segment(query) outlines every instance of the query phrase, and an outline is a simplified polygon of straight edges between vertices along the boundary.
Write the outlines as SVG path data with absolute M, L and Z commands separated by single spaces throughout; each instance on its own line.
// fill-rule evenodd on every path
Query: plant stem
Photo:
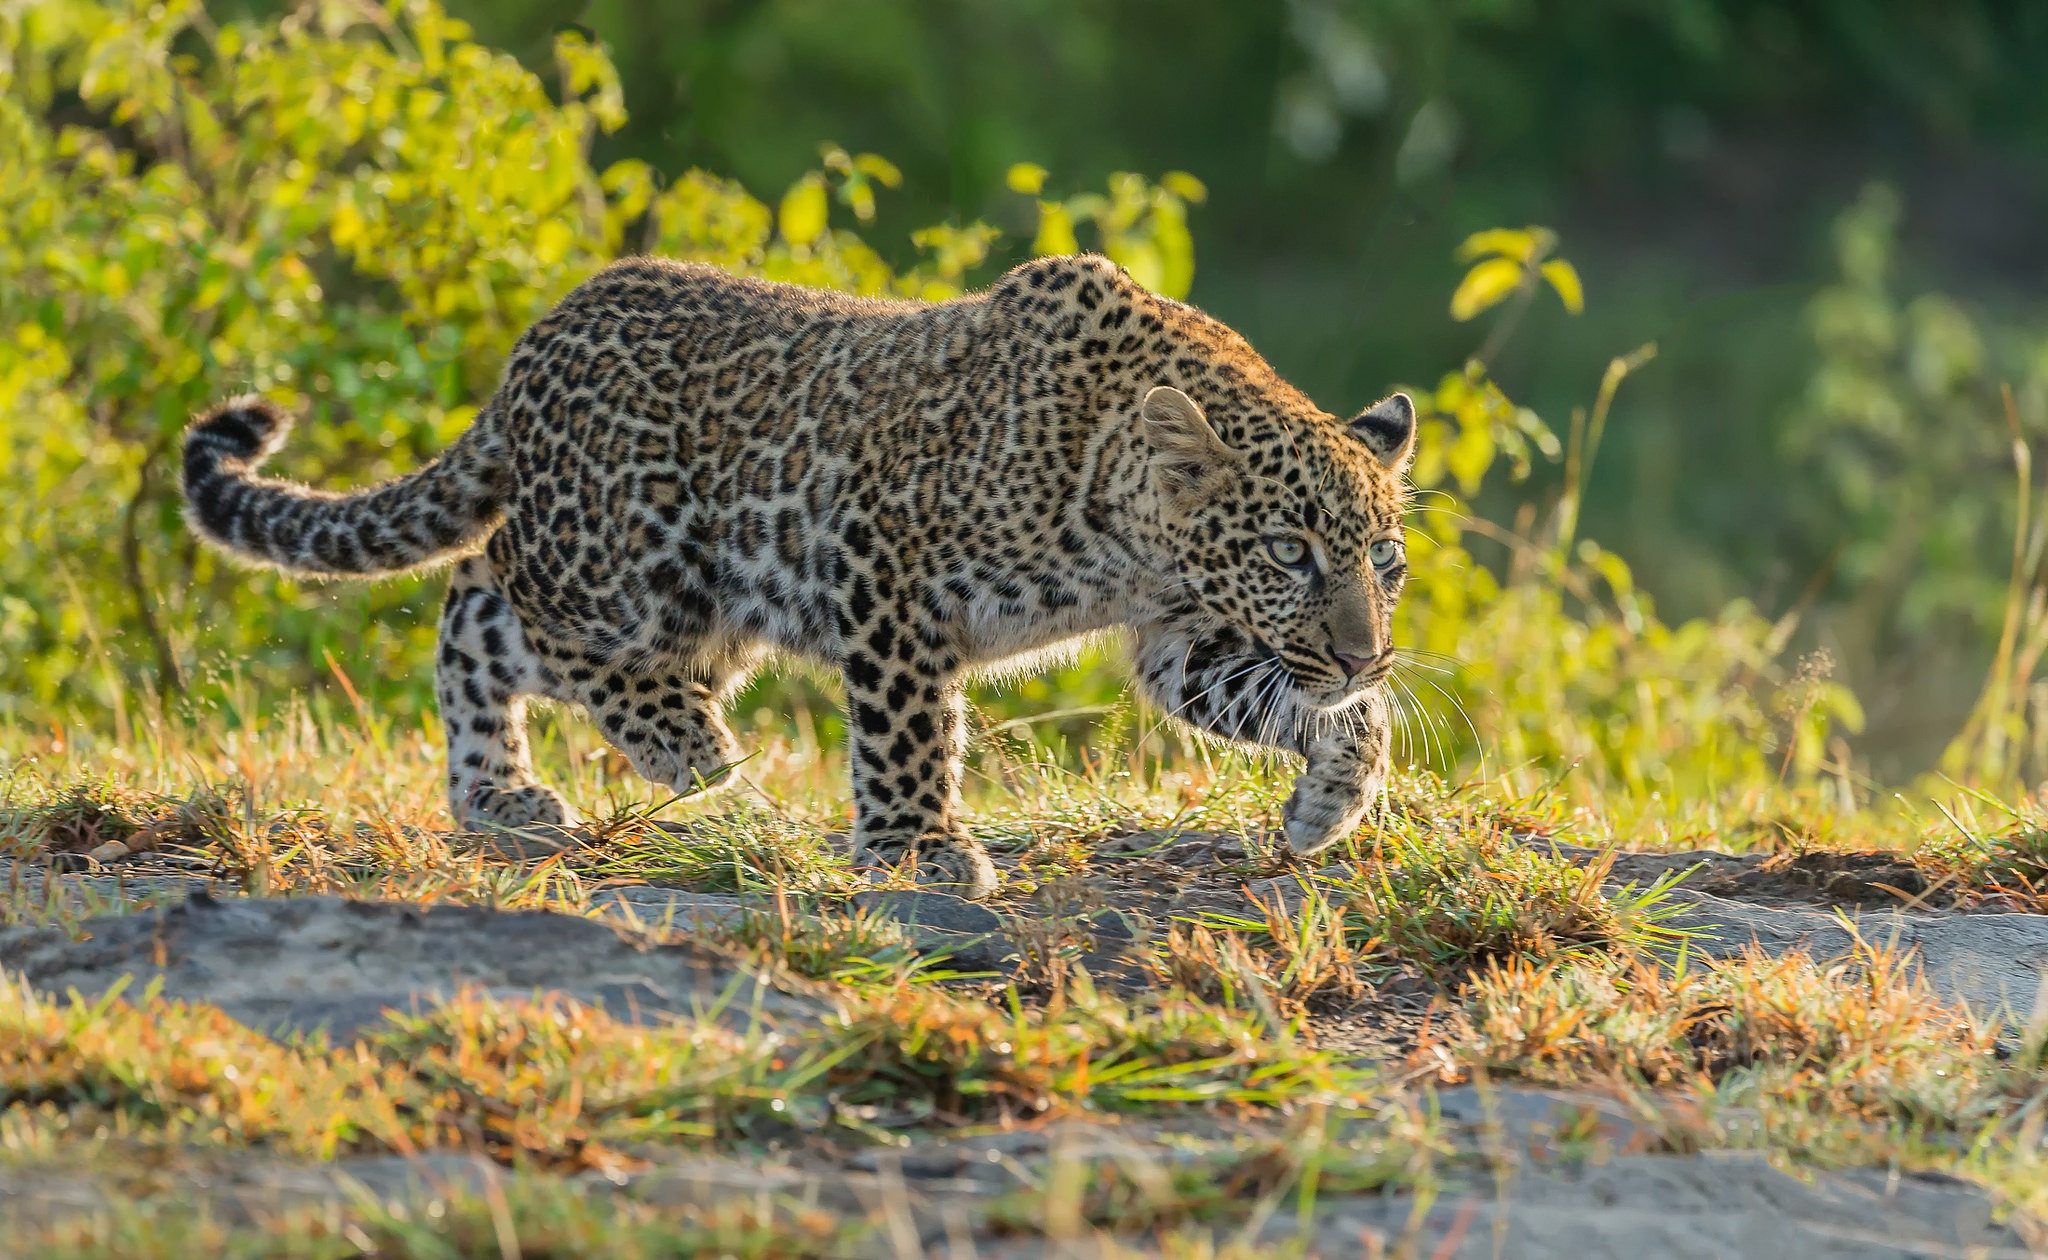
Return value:
M 147 448 L 139 470 L 137 486 L 124 511 L 121 539 L 121 555 L 124 572 L 134 598 L 138 615 L 156 656 L 160 683 L 166 693 L 183 694 L 185 686 L 175 653 L 156 615 L 154 600 L 142 569 L 138 519 L 144 507 L 149 502 L 154 470 L 162 454 L 163 441 L 159 438 Z

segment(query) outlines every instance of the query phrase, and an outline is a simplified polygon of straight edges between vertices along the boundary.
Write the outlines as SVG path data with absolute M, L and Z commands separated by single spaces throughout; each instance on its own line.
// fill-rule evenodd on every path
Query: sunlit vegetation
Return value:
M 1162 1255 L 1271 1255 L 1244 1230 L 1330 1194 L 1428 1194 L 1457 1151 L 1432 1118 L 1431 1088 L 1521 1081 L 1620 1100 L 1665 1153 L 1755 1146 L 1791 1161 L 1960 1174 L 2042 1212 L 2043 1030 L 1946 1003 L 1903 953 L 1863 940 L 1847 957 L 1695 956 L 1682 875 L 1617 880 L 1622 849 L 1771 855 L 1772 867 L 1880 850 L 1913 878 L 1890 892 L 1905 909 L 2048 911 L 2048 727 L 2038 669 L 2048 648 L 2047 527 L 2031 481 L 2044 368 L 2028 335 L 1899 278 L 1897 201 L 1875 185 L 1835 223 L 1838 276 L 1808 309 L 1816 364 L 1788 440 L 1816 469 L 1812 512 L 1849 522 L 1839 561 L 1882 600 L 1840 650 L 1973 617 L 1996 629 L 1991 668 L 1934 775 L 1892 792 L 1853 745 L 1870 708 L 1813 642 L 1813 600 L 1719 599 L 1706 615 L 1665 619 L 1616 538 L 1589 537 L 1597 468 L 1666 345 L 1622 340 L 1576 402 L 1546 419 L 1521 401 L 1503 362 L 1538 329 L 1569 327 L 1602 301 L 1551 227 L 1491 227 L 1432 260 L 1431 312 L 1462 333 L 1455 352 L 1408 369 L 1422 424 L 1399 641 L 1397 781 L 1360 831 L 1306 865 L 1274 841 L 1293 766 L 1199 741 L 1125 690 L 1113 641 L 1043 673 L 976 688 L 967 817 L 1005 868 L 997 971 L 955 962 L 979 936 L 935 940 L 873 908 L 846 858 L 847 774 L 833 681 L 783 661 L 736 704 L 749 787 L 717 800 L 656 793 L 572 713 L 540 714 L 535 759 L 591 821 L 574 835 L 456 834 L 444 812 L 430 660 L 439 578 L 327 587 L 227 567 L 182 529 L 174 485 L 179 431 L 209 398 L 254 389 L 306 418 L 281 464 L 313 483 L 356 486 L 418 465 L 472 420 L 520 329 L 606 261 L 643 251 L 869 296 L 948 300 L 1027 256 L 1099 249 L 1163 295 L 1193 297 L 1208 186 L 1185 170 L 1121 171 L 1081 185 L 1053 164 L 1006 160 L 973 196 L 1001 213 L 903 217 L 932 198 L 886 155 L 828 142 L 780 189 L 621 155 L 634 123 L 615 55 L 578 27 L 515 59 L 430 0 L 231 12 L 224 6 L 37 0 L 0 13 L 0 656 L 0 928 L 81 936 L 94 916 L 148 910 L 198 880 L 222 895 L 443 902 L 601 917 L 639 945 L 686 942 L 827 1012 L 800 1029 L 756 1027 L 730 1009 L 641 1024 L 555 996 L 518 1001 L 471 990 L 346 1042 L 262 1036 L 213 1007 L 134 990 L 85 1001 L 0 976 L 0 1159 L 28 1168 L 473 1155 L 495 1178 L 415 1207 L 372 1200 L 236 1223 L 178 1203 L 120 1206 L 22 1236 L 25 1255 L 821 1255 L 906 1227 L 889 1210 L 856 1216 L 758 1194 L 710 1209 L 612 1193 L 673 1156 L 871 1151 L 1072 1121 L 1253 1126 L 1161 1151 L 1067 1159 L 987 1212 L 996 1232 L 1061 1241 L 1142 1234 Z M 1324 63 L 1288 88 L 1276 127 L 1300 160 L 1366 115 Z M 1430 98 L 1394 158 L 1402 188 L 1439 178 L 1453 134 Z M 1102 889 L 1130 872 L 1209 901 L 1159 920 L 1108 909 Z M 702 922 L 621 906 L 620 892 L 694 895 L 723 910 Z M 1415 1017 L 1365 1054 L 1342 1021 L 1404 1001 Z M 1927 426 L 1951 414 L 1977 425 L 1968 441 L 1929 455 Z M 1199 871 L 1150 860 L 1187 836 L 1212 838 Z M 1953 492 L 1995 464 L 1999 495 Z M 1993 572 L 1964 556 L 2008 543 Z

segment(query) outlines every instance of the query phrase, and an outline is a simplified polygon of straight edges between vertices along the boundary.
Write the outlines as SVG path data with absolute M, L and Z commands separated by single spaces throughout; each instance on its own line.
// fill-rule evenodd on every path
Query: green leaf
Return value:
M 1524 268 L 1520 262 L 1497 256 L 1479 263 L 1468 272 L 1453 295 L 1450 305 L 1452 318 L 1461 322 L 1469 320 L 1503 300 L 1521 283 Z
M 1073 222 L 1065 205 L 1058 202 L 1040 201 L 1039 206 L 1040 218 L 1037 232 L 1031 247 L 1033 256 L 1066 255 L 1081 252 L 1074 228 Z
M 1562 259 L 1553 259 L 1542 264 L 1540 270 L 1544 278 L 1556 292 L 1568 312 L 1575 315 L 1582 313 L 1584 304 L 1581 280 L 1573 265 Z
M 808 246 L 825 232 L 829 208 L 825 183 L 822 176 L 814 171 L 796 182 L 783 197 L 778 210 L 778 225 L 784 240 L 793 246 Z
M 1466 238 L 1456 250 L 1455 257 L 1460 261 L 1468 261 L 1490 255 L 1498 255 L 1519 264 L 1527 260 L 1539 242 L 1534 230 L 1495 228 L 1474 233 Z
M 853 169 L 872 178 L 884 186 L 892 189 L 900 186 L 902 178 L 899 168 L 881 156 L 871 153 L 862 153 L 853 159 Z
M 875 213 L 875 199 L 871 183 L 862 180 L 855 182 L 850 182 L 843 191 L 843 199 L 853 210 L 858 220 L 864 223 L 871 221 Z
M 1206 185 L 1200 179 L 1186 172 L 1176 170 L 1166 172 L 1159 180 L 1161 187 L 1185 201 L 1195 204 L 1201 204 L 1206 201 L 1207 193 Z
M 1010 167 L 1006 177 L 1007 186 L 1014 192 L 1035 196 L 1041 192 L 1049 173 L 1045 167 L 1032 163 L 1017 163 Z

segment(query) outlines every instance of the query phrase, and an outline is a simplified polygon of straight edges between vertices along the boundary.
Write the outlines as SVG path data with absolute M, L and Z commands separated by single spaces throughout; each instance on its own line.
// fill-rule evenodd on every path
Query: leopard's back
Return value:
M 532 623 L 635 657 L 685 652 L 706 637 L 764 637 L 787 649 L 830 658 L 844 632 L 840 607 L 858 568 L 877 559 L 862 541 L 880 534 L 892 553 L 878 579 L 916 579 L 929 597 L 1020 613 L 1037 603 L 1055 620 L 1086 602 L 1078 569 L 1041 526 L 1046 508 L 1074 498 L 1093 426 L 1073 426 L 1070 391 L 1043 387 L 1060 371 L 1056 348 L 984 296 L 938 304 L 878 301 L 734 277 L 711 268 L 649 259 L 618 264 L 577 289 L 519 341 L 497 400 L 513 470 L 504 524 L 489 543 L 512 600 Z M 1093 600 L 1114 597 L 1114 583 L 1096 580 Z

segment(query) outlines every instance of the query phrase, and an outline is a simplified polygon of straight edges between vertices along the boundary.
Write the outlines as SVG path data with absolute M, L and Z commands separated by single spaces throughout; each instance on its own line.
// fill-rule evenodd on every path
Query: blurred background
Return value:
M 179 533 L 167 452 L 189 410 L 230 388 L 269 388 L 310 416 L 279 468 L 341 485 L 407 468 L 462 426 L 518 325 L 610 254 L 648 247 L 815 282 L 943 294 L 1065 239 L 1146 261 L 1133 271 L 1227 320 L 1326 409 L 1346 413 L 1403 385 L 1435 400 L 1438 568 L 1411 599 L 1409 639 L 1444 653 L 1416 688 L 1419 758 L 1452 772 L 1519 722 L 1502 764 L 1572 764 L 1589 755 L 1636 789 L 1697 790 L 1765 768 L 1839 780 L 1846 802 L 1937 766 L 2037 781 L 2042 545 L 2030 457 L 2048 414 L 2048 5 L 1987 0 L 860 0 L 449 0 L 448 6 L 14 3 L 0 6 L 8 130 L 0 148 L 0 421 L 13 448 L 0 619 L 0 706 L 19 724 L 130 720 L 141 695 L 201 692 L 251 705 L 353 685 L 374 703 L 424 710 L 433 584 L 317 589 L 222 571 Z M 1530 280 L 1457 319 L 1450 298 L 1485 249 L 1456 253 L 1476 231 L 1534 226 L 1505 251 Z M 1087 662 L 1000 712 L 1101 707 L 1100 668 Z M 1535 282 L 1545 258 L 1569 259 L 1584 301 Z M 1577 733 L 1541 729 L 1559 706 L 1584 716 Z M 1724 765 L 1731 740 L 1754 746 L 1740 773 Z M 482 154 L 498 182 L 461 183 Z

